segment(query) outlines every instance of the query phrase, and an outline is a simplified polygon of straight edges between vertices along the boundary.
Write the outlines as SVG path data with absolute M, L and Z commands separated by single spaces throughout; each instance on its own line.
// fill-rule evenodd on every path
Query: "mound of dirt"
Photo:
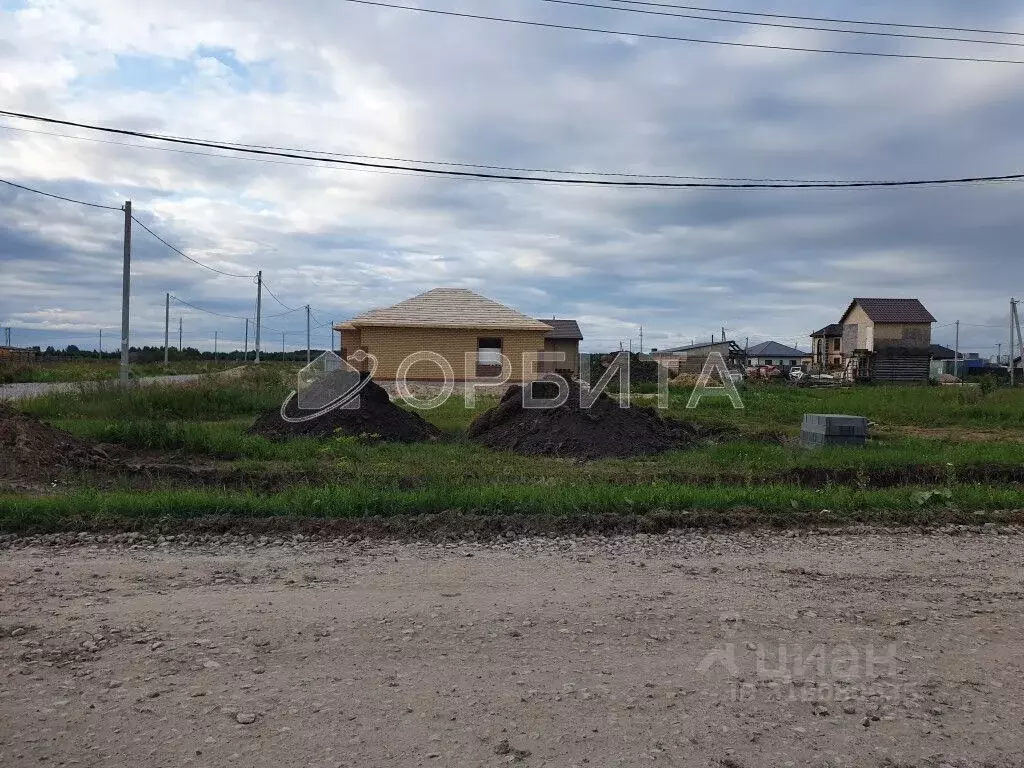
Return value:
M 248 433 L 265 437 L 272 440 L 281 440 L 302 436 L 320 438 L 334 437 L 338 435 L 369 438 L 392 442 L 418 442 L 433 439 L 439 435 L 439 430 L 416 413 L 406 410 L 391 402 L 388 392 L 371 380 L 360 393 L 358 408 L 337 408 L 315 419 L 301 422 L 290 422 L 281 418 L 279 406 L 267 411 L 249 428 Z M 288 402 L 285 412 L 290 417 L 306 416 L 310 411 L 300 409 L 295 396 Z
M 590 409 L 580 408 L 580 386 L 571 383 L 568 400 L 561 407 L 545 409 L 524 409 L 522 402 L 522 386 L 511 386 L 496 407 L 482 414 L 471 424 L 468 434 L 471 440 L 497 450 L 509 450 L 528 455 L 545 455 L 582 459 L 640 456 L 707 443 L 733 436 L 725 429 L 664 418 L 656 409 L 648 407 L 620 408 L 618 402 L 602 393 Z M 535 397 L 551 397 L 557 392 L 554 385 L 534 384 Z
M 53 478 L 69 470 L 111 468 L 115 463 L 101 447 L 44 423 L 5 404 L 0 402 L 0 478 L 20 480 L 40 480 Z

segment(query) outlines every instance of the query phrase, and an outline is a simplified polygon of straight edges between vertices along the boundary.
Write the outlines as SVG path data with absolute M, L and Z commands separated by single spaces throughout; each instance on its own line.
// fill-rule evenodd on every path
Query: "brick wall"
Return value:
M 528 331 L 382 327 L 364 327 L 359 330 L 359 341 L 367 351 L 377 357 L 378 363 L 376 379 L 394 379 L 401 361 L 413 352 L 430 351 L 439 354 L 448 361 L 457 380 L 476 377 L 475 364 L 478 338 L 502 338 L 502 353 L 511 360 L 513 382 L 536 379 L 536 353 L 544 349 L 544 331 Z M 443 373 L 436 363 L 422 362 L 412 366 L 407 375 L 410 380 L 435 380 L 443 378 Z M 472 354 L 468 371 L 464 356 L 467 351 Z M 525 371 L 522 357 L 525 352 L 530 356 Z M 349 349 L 345 340 L 347 354 L 356 348 Z

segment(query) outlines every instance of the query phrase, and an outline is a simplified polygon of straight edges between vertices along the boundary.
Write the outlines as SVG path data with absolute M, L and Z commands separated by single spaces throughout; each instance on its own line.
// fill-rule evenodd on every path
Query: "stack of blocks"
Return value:
M 868 419 L 860 416 L 825 414 L 805 414 L 801 430 L 800 441 L 801 446 L 807 448 L 818 448 L 828 446 L 865 446 L 868 435 Z

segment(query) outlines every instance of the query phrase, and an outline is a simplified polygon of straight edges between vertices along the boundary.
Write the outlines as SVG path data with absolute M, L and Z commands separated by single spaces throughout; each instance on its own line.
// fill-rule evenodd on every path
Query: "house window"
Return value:
M 477 362 L 478 366 L 501 366 L 502 338 L 478 338 Z
M 797 361 L 795 360 L 790 360 L 790 366 L 795 366 L 797 365 Z
M 837 337 L 833 341 L 833 350 L 835 351 L 839 351 L 840 347 L 841 339 Z
M 769 366 L 773 365 L 773 361 L 771 359 L 767 359 L 766 361 L 765 359 L 765 365 Z

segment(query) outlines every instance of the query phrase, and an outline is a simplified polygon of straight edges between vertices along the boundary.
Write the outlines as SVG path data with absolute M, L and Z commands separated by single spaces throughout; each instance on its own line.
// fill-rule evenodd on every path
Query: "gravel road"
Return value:
M 1024 766 L 1024 537 L 1018 530 L 961 534 L 686 534 L 446 545 L 260 538 L 249 536 L 147 538 L 88 534 L 0 540 L 0 765 L 103 766 L 537 766 L 882 767 Z
M 29 383 L 17 383 L 0 385 L 0 400 L 12 400 L 25 399 L 53 393 L 75 391 L 92 387 L 107 386 L 116 386 L 116 379 L 102 382 L 79 382 L 75 383 L 63 382 Z M 182 374 L 178 375 L 147 377 L 132 379 L 133 383 L 142 386 L 157 384 L 171 384 L 194 383 L 200 380 L 201 374 Z

